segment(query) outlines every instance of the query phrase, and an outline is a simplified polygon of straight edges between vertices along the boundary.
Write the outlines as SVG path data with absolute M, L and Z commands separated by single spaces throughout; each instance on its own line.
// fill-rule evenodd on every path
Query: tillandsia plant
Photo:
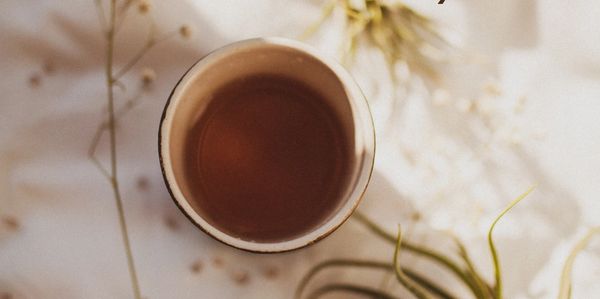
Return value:
M 431 19 L 421 14 L 399 0 L 330 0 L 324 4 L 320 19 L 304 32 L 303 37 L 312 36 L 337 11 L 341 11 L 345 21 L 345 33 L 341 50 L 343 63 L 348 64 L 353 62 L 359 46 L 375 47 L 385 59 L 394 90 L 402 82 L 397 68 L 402 66 L 409 71 L 410 76 L 421 79 L 430 87 L 437 89 L 440 82 L 440 66 L 454 49 L 443 37 L 439 26 Z M 493 232 L 497 223 L 508 211 L 528 194 L 529 190 L 514 201 L 493 221 L 488 233 L 488 244 L 494 267 L 494 282 L 487 281 L 478 271 L 474 265 L 465 246 L 454 236 L 454 252 L 449 255 L 444 252 L 404 240 L 399 231 L 397 236 L 388 232 L 364 215 L 357 212 L 353 218 L 364 225 L 378 237 L 396 246 L 392 259 L 388 261 L 357 259 L 333 259 L 324 261 L 314 266 L 304 277 L 299 284 L 296 293 L 296 299 L 307 298 L 314 299 L 330 293 L 341 292 L 363 295 L 368 298 L 399 298 L 380 288 L 365 286 L 355 282 L 347 283 L 333 283 L 309 290 L 308 285 L 316 275 L 329 268 L 349 268 L 387 272 L 394 275 L 396 282 L 417 298 L 459 298 L 455 290 L 442 287 L 443 282 L 431 279 L 436 273 L 423 274 L 400 262 L 400 251 L 409 252 L 414 256 L 434 264 L 451 274 L 477 299 L 504 299 L 501 266 L 493 238 Z M 596 228 L 592 230 L 575 248 L 565 264 L 558 299 L 567 299 L 570 295 L 570 273 L 575 256 L 600 229 Z M 457 101 L 457 108 L 462 112 L 476 112 L 485 117 L 487 127 L 489 109 L 486 104 L 464 99 Z M 485 92 L 496 98 L 501 92 L 493 85 L 488 85 Z M 436 106 L 441 106 L 448 97 L 434 97 L 433 102 Z M 522 109 L 524 98 L 519 100 L 515 110 Z
M 107 4 L 101 0 L 94 0 L 101 28 L 106 42 L 105 55 L 105 82 L 107 93 L 107 117 L 98 126 L 91 143 L 88 154 L 94 164 L 108 181 L 112 189 L 118 213 L 118 220 L 127 259 L 127 264 L 134 298 L 138 299 L 142 298 L 132 251 L 123 204 L 118 174 L 117 151 L 117 120 L 137 105 L 144 93 L 155 79 L 156 75 L 154 71 L 148 68 L 142 69 L 140 89 L 136 92 L 134 96 L 126 100 L 117 109 L 115 87 L 125 90 L 125 85 L 121 82 L 121 78 L 130 72 L 146 53 L 156 45 L 179 34 L 184 38 L 190 37 L 190 28 L 186 25 L 182 25 L 178 30 L 159 36 L 152 21 L 149 36 L 138 52 L 131 57 L 126 64 L 119 69 L 115 69 L 114 59 L 115 55 L 115 41 L 118 33 L 122 27 L 128 13 L 135 7 L 139 13 L 144 15 L 148 14 L 151 8 L 150 2 L 143 0 L 108 0 Z M 109 168 L 104 167 L 96 157 L 96 149 L 102 136 L 108 131 L 109 141 L 109 156 L 110 164 Z
M 347 64 L 353 61 L 359 42 L 366 42 L 367 45 L 376 47 L 385 58 L 393 83 L 398 83 L 399 79 L 396 74 L 396 67 L 401 64 L 407 67 L 410 73 L 428 81 L 434 83 L 440 78 L 435 65 L 442 61 L 450 47 L 448 42 L 442 37 L 437 26 L 432 20 L 399 1 L 367 0 L 331 0 L 324 5 L 321 17 L 303 33 L 303 37 L 308 37 L 320 29 L 322 24 L 332 15 L 335 9 L 340 9 L 344 11 L 346 32 L 343 40 L 342 61 Z
M 358 283 L 329 283 L 307 293 L 307 288 L 312 279 L 322 271 L 332 268 L 352 268 L 376 270 L 393 273 L 397 283 L 416 298 L 421 299 L 437 298 L 450 299 L 460 298 L 453 291 L 442 287 L 440 282 L 434 280 L 410 267 L 400 264 L 400 251 L 410 252 L 420 258 L 436 264 L 456 277 L 460 282 L 466 286 L 474 298 L 481 299 L 504 299 L 501 266 L 493 238 L 494 229 L 499 220 L 518 203 L 526 197 L 534 188 L 531 188 L 510 203 L 507 208 L 498 215 L 492 223 L 488 232 L 488 243 L 494 267 L 494 280 L 491 284 L 477 271 L 465 247 L 458 239 L 454 237 L 457 250 L 458 261 L 450 256 L 439 251 L 403 240 L 400 227 L 396 236 L 390 233 L 362 214 L 356 212 L 354 219 L 367 227 L 372 233 L 395 246 L 390 262 L 383 261 L 360 259 L 332 259 L 324 261 L 312 267 L 299 283 L 295 295 L 295 299 L 315 299 L 327 294 L 336 292 L 351 293 L 364 296 L 368 298 L 392 299 L 401 298 L 379 288 L 365 286 Z M 558 299 L 570 299 L 571 287 L 570 277 L 573 263 L 576 256 L 589 242 L 593 234 L 600 233 L 600 227 L 591 230 L 574 248 L 566 262 L 563 271 Z
M 302 298 L 303 291 L 310 279 L 320 271 L 333 265 L 342 266 L 355 266 L 369 268 L 377 268 L 394 272 L 398 282 L 418 298 L 432 298 L 436 296 L 442 298 L 457 298 L 451 291 L 445 290 L 435 282 L 421 275 L 409 268 L 400 266 L 399 257 L 400 250 L 406 250 L 441 266 L 454 275 L 471 291 L 475 298 L 500 298 L 502 286 L 497 274 L 495 286 L 487 283 L 476 270 L 465 248 L 460 242 L 456 242 L 462 262 L 458 263 L 448 256 L 440 252 L 411 243 L 407 241 L 402 241 L 399 229 L 397 237 L 387 232 L 362 214 L 356 214 L 355 218 L 378 236 L 395 245 L 392 262 L 384 263 L 365 261 L 337 260 L 335 262 L 327 261 L 316 266 L 304 277 L 297 290 L 297 298 Z M 531 192 L 531 188 L 515 200 L 494 222 L 490 228 L 488 236 L 496 272 L 500 273 L 499 264 L 492 237 L 493 230 L 498 220 L 512 207 Z M 325 286 L 310 294 L 307 298 L 317 298 L 326 291 L 330 292 L 336 290 Z M 383 292 L 376 289 L 369 289 L 374 297 L 389 298 L 396 298 L 395 296 Z

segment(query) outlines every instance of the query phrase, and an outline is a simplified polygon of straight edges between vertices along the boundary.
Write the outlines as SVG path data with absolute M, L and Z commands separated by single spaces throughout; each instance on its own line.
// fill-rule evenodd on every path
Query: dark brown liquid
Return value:
M 327 219 L 339 205 L 350 167 L 348 143 L 336 114 L 326 103 L 321 95 L 296 80 L 274 75 L 255 75 L 228 83 L 215 93 L 205 112 L 188 134 L 186 149 L 186 169 L 196 210 L 213 225 L 231 235 L 247 240 L 265 242 L 289 239 L 311 230 Z

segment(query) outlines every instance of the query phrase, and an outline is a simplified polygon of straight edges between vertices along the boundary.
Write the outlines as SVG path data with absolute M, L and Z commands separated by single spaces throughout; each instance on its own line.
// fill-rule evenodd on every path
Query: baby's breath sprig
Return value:
M 188 25 L 184 25 L 178 30 L 161 36 L 157 36 L 153 20 L 151 23 L 150 32 L 146 41 L 139 51 L 131 57 L 123 67 L 116 71 L 114 64 L 116 36 L 123 24 L 129 10 L 135 6 L 140 14 L 147 16 L 153 5 L 147 0 L 125 0 L 118 3 L 114 0 L 110 0 L 107 4 L 108 8 L 105 12 L 105 3 L 101 0 L 94 0 L 101 28 L 106 39 L 105 62 L 105 81 L 107 92 L 107 118 L 99 124 L 94 134 L 88 152 L 89 158 L 111 185 L 118 213 L 118 220 L 125 251 L 134 299 L 142 298 L 136 269 L 129 237 L 118 176 L 116 126 L 117 120 L 137 105 L 144 94 L 156 79 L 156 74 L 151 68 L 145 68 L 141 70 L 139 88 L 133 96 L 125 101 L 121 107 L 116 108 L 114 91 L 115 87 L 125 90 L 125 85 L 119 80 L 125 75 L 156 45 L 178 34 L 188 39 L 191 31 Z M 110 168 L 105 168 L 96 156 L 96 150 L 103 135 L 108 130 L 110 154 Z M 183 32 L 181 28 L 186 28 Z

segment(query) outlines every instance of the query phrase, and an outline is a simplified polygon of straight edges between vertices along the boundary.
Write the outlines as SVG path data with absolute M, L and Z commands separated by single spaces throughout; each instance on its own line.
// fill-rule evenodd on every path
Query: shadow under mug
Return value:
M 175 203 L 190 220 L 202 230 L 219 241 L 239 249 L 260 253 L 284 252 L 307 246 L 329 235 L 348 219 L 361 201 L 370 179 L 374 164 L 375 146 L 375 136 L 372 118 L 366 99 L 349 73 L 337 62 L 322 55 L 312 48 L 300 42 L 281 38 L 256 38 L 233 43 L 216 50 L 201 59 L 186 72 L 174 88 L 165 106 L 160 123 L 159 136 L 159 155 L 161 168 L 166 185 Z M 349 179 L 346 181 L 339 206 L 318 225 L 304 234 L 283 240 L 264 242 L 243 239 L 226 233 L 203 216 L 203 212 L 194 206 L 187 181 L 182 178 L 186 175 L 184 156 L 186 133 L 191 125 L 196 121 L 211 99 L 210 94 L 227 83 L 237 78 L 265 73 L 286 76 L 299 81 L 319 92 L 340 118 L 343 129 L 349 138 L 349 151 L 352 155 Z

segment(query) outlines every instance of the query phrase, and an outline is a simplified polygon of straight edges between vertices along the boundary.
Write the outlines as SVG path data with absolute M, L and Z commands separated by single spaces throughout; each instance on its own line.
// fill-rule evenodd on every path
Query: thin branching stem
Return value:
M 98 159 L 96 155 L 96 151 L 104 132 L 108 130 L 109 126 L 107 120 L 103 120 L 97 127 L 92 139 L 92 141 L 88 149 L 88 157 L 105 177 L 111 182 L 111 175 Z M 126 101 L 124 105 L 119 109 L 115 113 L 115 122 L 132 109 L 139 103 L 142 96 L 143 92 L 142 88 L 137 94 L 130 99 Z
M 154 24 L 151 28 L 151 31 L 147 40 L 143 47 L 118 71 L 113 77 L 113 81 L 117 81 L 142 59 L 149 50 L 160 43 L 167 40 L 172 37 L 177 33 L 175 31 L 167 34 L 159 38 L 154 37 L 155 31 Z
M 104 34 L 106 34 L 107 26 L 108 28 L 106 16 L 103 5 L 101 0 L 94 0 L 94 2 L 96 6 L 96 10 L 100 26 L 103 33 Z
M 116 139 L 115 111 L 114 106 L 114 86 L 113 65 L 114 51 L 115 31 L 116 9 L 116 0 L 110 0 L 110 18 L 107 33 L 106 60 L 106 68 L 105 72 L 108 102 L 108 123 L 110 142 L 110 181 L 113 190 L 115 201 L 118 211 L 118 215 L 121 233 L 126 253 L 128 266 L 133 293 L 135 299 L 141 299 L 141 294 L 136 270 L 129 238 L 124 209 L 119 186 L 117 162 Z
M 126 0 L 118 7 L 117 11 L 115 29 L 115 33 L 118 33 L 123 26 L 122 26 L 125 20 L 130 7 L 133 3 L 133 0 Z
M 111 181 L 111 175 L 109 172 L 96 157 L 96 150 L 103 133 L 107 128 L 106 123 L 102 122 L 97 128 L 95 132 L 90 146 L 88 150 L 88 155 L 89 159 L 91 159 L 94 164 L 102 174 L 108 181 Z
M 148 51 L 150 49 L 156 44 L 153 38 L 149 38 L 142 48 L 130 59 L 128 63 L 119 70 L 114 76 L 113 80 L 117 81 L 118 80 L 126 73 L 138 62 L 139 62 Z

